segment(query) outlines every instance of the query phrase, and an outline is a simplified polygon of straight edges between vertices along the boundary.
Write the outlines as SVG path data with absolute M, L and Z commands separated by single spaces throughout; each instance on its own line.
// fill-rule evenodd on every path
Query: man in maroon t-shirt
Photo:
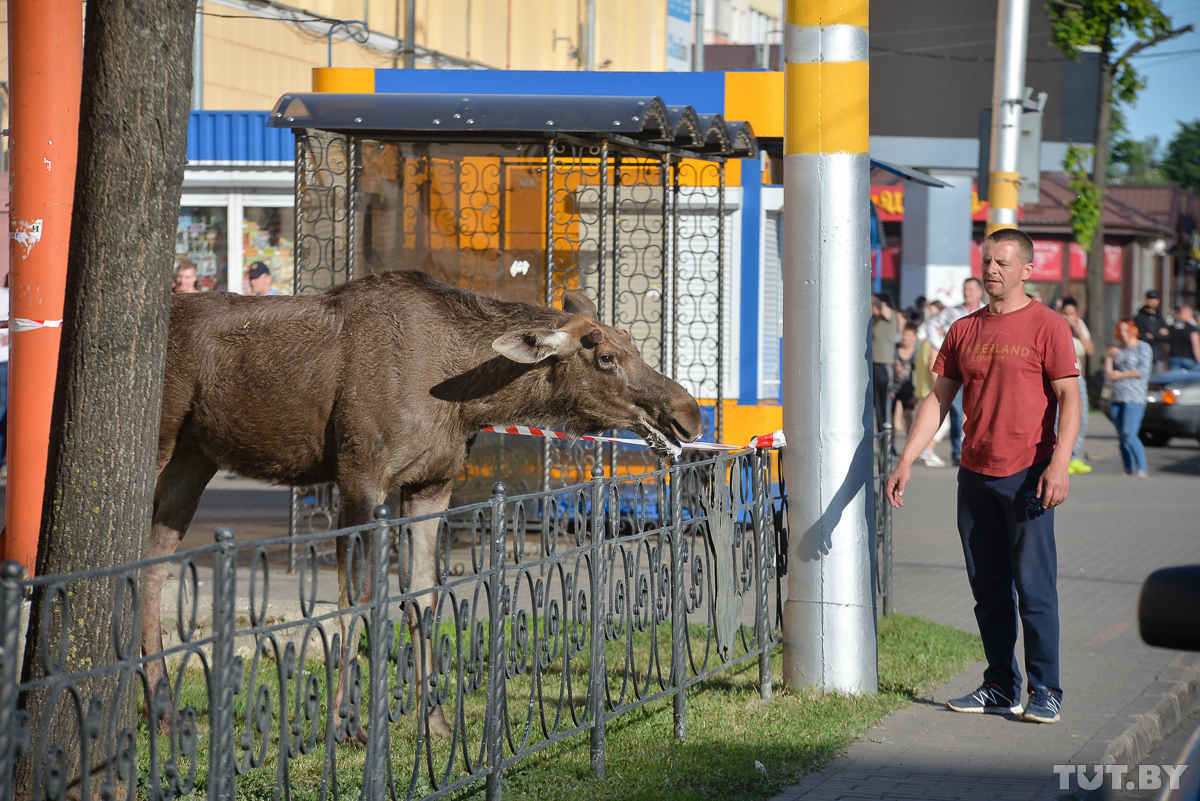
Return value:
M 1014 229 L 1000 229 L 984 240 L 982 270 L 988 305 L 952 324 L 932 371 L 937 375 L 932 391 L 919 408 L 899 463 L 887 480 L 885 493 L 892 506 L 900 507 L 913 462 L 943 420 L 961 386 L 966 421 L 958 493 L 958 526 L 988 666 L 981 687 L 970 695 L 948 701 L 948 708 L 962 712 L 1021 714 L 1023 720 L 1049 724 L 1059 721 L 1062 693 L 1059 681 L 1059 629 L 1053 509 L 1066 500 L 1069 488 L 1068 467 L 1082 409 L 1077 377 L 1079 369 L 1069 328 L 1060 315 L 1026 296 L 1023 285 L 1033 271 L 1033 244 L 1027 235 Z M 1022 679 L 1015 657 L 1018 617 L 1023 630 L 1030 698 L 1023 710 L 1020 702 Z M 1057 439 L 1055 432 L 1056 411 L 1062 406 Z

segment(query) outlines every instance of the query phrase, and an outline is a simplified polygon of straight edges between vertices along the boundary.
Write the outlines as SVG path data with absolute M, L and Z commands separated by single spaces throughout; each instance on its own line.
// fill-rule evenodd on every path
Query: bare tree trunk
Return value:
M 1086 323 L 1097 346 L 1090 360 L 1089 375 L 1100 369 L 1104 358 L 1104 345 L 1108 342 L 1105 295 L 1104 264 L 1104 236 L 1103 211 L 1096 226 L 1087 260 L 1087 292 Z M 1101 69 L 1092 178 L 1103 204 L 1106 188 L 1106 174 L 1109 146 L 1109 129 L 1111 114 L 1111 97 L 1115 68 L 1109 61 L 1109 53 L 1101 55 Z
M 78 163 L 64 314 L 37 571 L 45 575 L 127 564 L 145 556 L 150 527 L 170 304 L 169 289 L 185 156 L 196 0 L 89 0 L 87 7 Z M 132 724 L 142 687 L 134 675 L 118 696 L 118 673 L 75 683 L 80 706 L 63 693 L 54 701 L 47 692 L 33 692 L 21 700 L 34 724 L 30 750 L 18 766 L 15 786 L 38 799 L 48 785 L 65 782 L 67 796 L 99 796 L 120 745 L 116 734 Z M 23 671 L 25 679 L 75 672 L 114 664 L 124 643 L 137 642 L 131 592 L 116 578 L 95 578 L 67 584 L 65 597 L 39 591 L 34 597 Z M 98 728 L 84 725 L 89 706 L 94 706 Z M 113 610 L 124 607 L 115 627 Z

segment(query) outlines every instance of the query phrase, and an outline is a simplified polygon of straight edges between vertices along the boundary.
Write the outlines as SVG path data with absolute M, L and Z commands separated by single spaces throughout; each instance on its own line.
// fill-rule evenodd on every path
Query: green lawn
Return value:
M 983 657 L 978 636 L 896 613 L 882 620 L 879 633 L 879 695 L 849 696 L 790 690 L 780 686 L 781 654 L 777 648 L 773 658 L 774 700 L 766 704 L 759 700 L 756 659 L 688 689 L 688 741 L 679 744 L 672 739 L 672 701 L 668 697 L 612 720 L 607 727 L 607 778 L 601 782 L 590 776 L 587 732 L 545 748 L 510 767 L 504 774 L 505 799 L 745 799 L 770 797 L 834 756 L 916 695 L 939 685 Z M 272 716 L 262 764 L 237 778 L 238 799 L 271 799 L 275 796 L 278 761 L 277 716 Z M 183 705 L 193 705 L 198 712 L 197 773 L 188 798 L 204 798 L 207 778 L 207 699 L 202 675 L 190 670 L 183 681 Z M 325 762 L 324 746 L 318 741 L 312 753 L 292 758 L 287 766 L 293 799 L 318 798 Z M 390 728 L 397 796 L 405 798 L 413 763 L 416 719 L 410 714 Z M 335 749 L 341 798 L 357 798 L 366 749 L 341 745 Z M 473 752 L 477 753 L 482 733 L 484 694 L 482 687 L 462 704 Z M 235 701 L 238 740 L 247 732 L 251 752 L 258 752 L 265 736 L 245 721 L 246 686 Z M 140 733 L 139 798 L 148 796 L 148 731 L 144 725 Z M 530 689 L 526 673 L 508 682 L 510 708 L 520 710 Z M 586 690 L 586 650 L 570 669 L 581 702 Z M 626 645 L 616 641 L 607 647 L 611 677 L 618 668 Z M 276 665 L 268 659 L 259 668 L 271 676 L 272 706 L 278 708 Z M 633 644 L 641 665 L 649 651 L 649 637 L 637 635 Z M 460 799 L 484 797 L 480 781 L 451 796 Z M 449 743 L 435 739 L 433 747 L 435 764 L 449 756 Z M 416 782 L 415 798 L 432 790 L 424 769 Z M 549 685 L 561 678 L 561 662 L 552 664 L 543 676 Z M 453 768 L 452 780 L 464 776 L 461 752 Z M 669 640 L 659 654 L 669 661 Z M 324 727 L 323 703 L 317 725 Z M 305 740 L 312 724 L 301 727 Z M 322 675 L 318 697 L 325 696 Z M 159 761 L 166 759 L 161 739 Z

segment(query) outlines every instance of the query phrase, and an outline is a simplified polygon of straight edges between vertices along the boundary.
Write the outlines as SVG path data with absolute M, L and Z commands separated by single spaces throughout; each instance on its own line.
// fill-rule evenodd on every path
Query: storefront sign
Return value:
M 1106 283 L 1117 283 L 1121 282 L 1123 259 L 1123 248 L 1117 245 L 1105 244 L 1104 249 L 1104 279 Z M 1081 281 L 1086 280 L 1087 270 L 1087 253 L 1076 242 L 1070 242 L 1069 257 L 1070 261 L 1069 272 L 1070 280 Z
M 905 187 L 901 184 L 885 186 L 872 186 L 870 190 L 872 202 L 875 206 L 879 220 L 886 222 L 897 222 L 903 220 Z M 986 222 L 988 207 L 987 202 L 979 200 L 976 190 L 972 188 L 972 221 Z
M 1058 240 L 1038 240 L 1033 240 L 1034 248 L 1034 268 L 1029 280 L 1036 281 L 1043 281 L 1060 282 L 1062 278 L 1063 266 L 1063 242 Z

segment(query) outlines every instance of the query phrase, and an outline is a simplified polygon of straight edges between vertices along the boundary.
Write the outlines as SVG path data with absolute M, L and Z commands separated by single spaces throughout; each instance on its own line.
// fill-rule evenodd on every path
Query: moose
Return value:
M 679 455 L 681 443 L 698 439 L 704 427 L 698 402 L 678 384 L 644 363 L 628 333 L 600 323 L 597 307 L 580 291 L 563 292 L 562 310 L 494 299 L 438 282 L 424 273 L 396 270 L 349 281 L 319 295 L 246 297 L 225 293 L 182 294 L 173 299 L 165 376 L 150 549 L 153 557 L 173 554 L 192 520 L 205 487 L 220 467 L 250 478 L 296 487 L 334 481 L 340 494 L 339 528 L 370 523 L 375 509 L 392 493 L 403 517 L 444 511 L 455 480 L 480 429 L 492 425 L 547 426 L 580 435 L 611 429 L 635 431 L 658 451 Z M 412 591 L 436 586 L 437 518 L 413 525 Z M 142 640 L 144 654 L 162 652 L 160 599 L 166 564 L 148 570 Z M 349 536 L 335 541 L 340 607 L 350 605 Z M 448 733 L 442 707 L 430 705 L 426 725 L 432 734 Z M 165 675 L 165 664 L 156 660 L 146 667 L 152 690 Z M 419 621 L 411 613 L 408 622 L 414 642 L 419 638 Z M 340 681 L 334 708 L 340 708 L 344 686 Z

